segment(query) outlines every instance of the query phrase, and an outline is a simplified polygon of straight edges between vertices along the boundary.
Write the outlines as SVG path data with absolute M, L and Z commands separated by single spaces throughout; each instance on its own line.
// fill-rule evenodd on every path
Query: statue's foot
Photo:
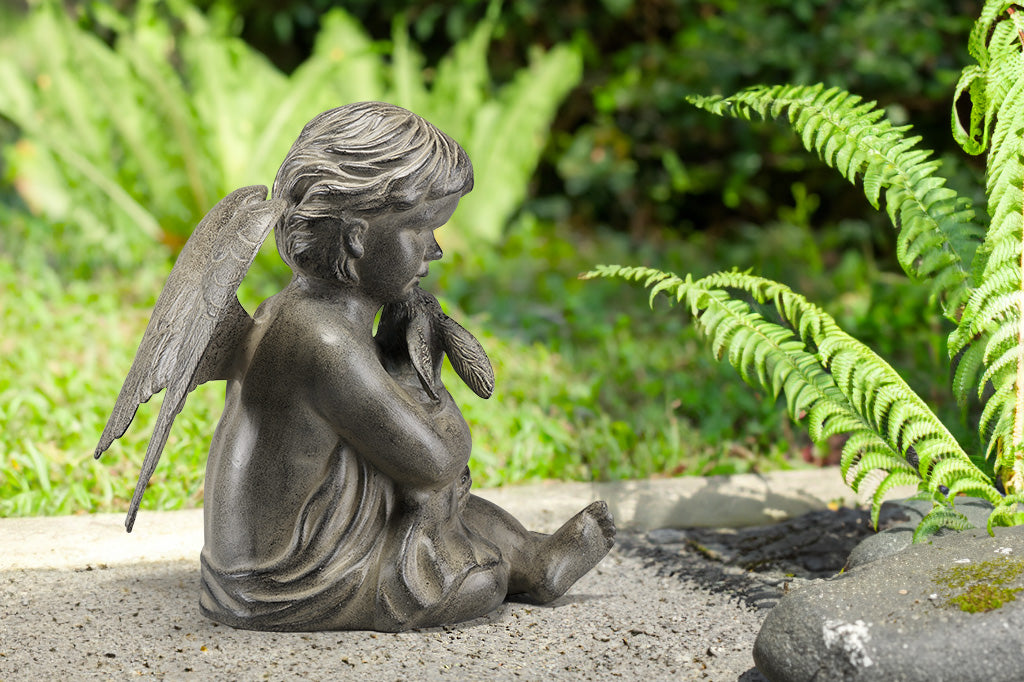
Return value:
M 552 535 L 544 537 L 534 557 L 534 565 L 529 572 L 534 577 L 527 592 L 523 596 L 534 603 L 547 603 L 561 596 L 580 578 L 593 568 L 607 553 L 614 543 L 615 527 L 606 502 L 596 501 L 588 506 L 568 521 Z

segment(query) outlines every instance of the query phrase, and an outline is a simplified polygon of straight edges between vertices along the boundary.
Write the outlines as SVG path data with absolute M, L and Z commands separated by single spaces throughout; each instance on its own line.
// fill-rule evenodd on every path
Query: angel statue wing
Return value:
M 127 531 L 131 532 L 143 495 L 166 443 L 172 423 L 183 407 L 188 393 L 205 381 L 231 378 L 239 355 L 238 351 L 253 322 L 237 300 L 237 289 L 265 239 L 284 210 L 284 200 L 266 201 L 266 186 L 251 186 L 236 190 L 220 201 L 202 220 L 184 246 L 161 292 L 129 372 L 95 451 L 96 458 L 126 432 L 139 406 L 161 390 L 167 389 L 147 451 L 125 523 Z

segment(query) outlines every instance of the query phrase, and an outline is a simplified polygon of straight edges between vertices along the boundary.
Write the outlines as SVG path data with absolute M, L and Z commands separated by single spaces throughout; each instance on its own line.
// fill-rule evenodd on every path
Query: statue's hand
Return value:
M 381 349 L 385 366 L 393 376 L 400 376 L 407 373 L 410 367 L 416 374 L 425 392 L 434 400 L 439 400 L 444 389 L 440 372 L 444 354 L 448 356 L 453 367 L 466 384 L 481 397 L 488 398 L 494 389 L 494 375 L 487 355 L 475 337 L 444 313 L 437 301 L 431 294 L 416 287 L 406 301 L 384 305 L 376 338 Z

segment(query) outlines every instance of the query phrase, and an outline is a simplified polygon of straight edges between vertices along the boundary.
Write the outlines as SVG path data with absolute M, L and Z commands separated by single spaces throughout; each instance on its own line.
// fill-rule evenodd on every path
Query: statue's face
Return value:
M 423 276 L 427 275 L 429 263 L 441 258 L 442 252 L 434 236 L 434 231 L 449 221 L 458 204 L 460 196 L 453 195 L 439 199 L 428 200 L 406 211 L 388 213 L 367 218 L 367 227 L 360 240 L 365 251 L 355 262 L 360 288 L 382 303 L 403 300 Z

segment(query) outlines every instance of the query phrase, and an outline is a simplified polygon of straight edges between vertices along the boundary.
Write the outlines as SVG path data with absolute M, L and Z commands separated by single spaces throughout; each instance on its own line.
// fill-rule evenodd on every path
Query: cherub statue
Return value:
M 209 618 L 239 628 L 271 630 L 368 629 L 390 631 L 455 623 L 487 614 L 509 597 L 540 603 L 556 599 L 603 558 L 613 543 L 614 525 L 604 502 L 592 503 L 551 535 L 529 532 L 506 511 L 470 493 L 470 430 L 439 376 L 444 355 L 475 393 L 489 398 L 495 377 L 479 341 L 449 317 L 417 283 L 442 254 L 434 236 L 474 184 L 471 162 L 459 144 L 421 117 L 393 105 L 367 101 L 326 111 L 306 125 L 278 171 L 270 201 L 265 186 L 241 188 L 220 201 L 196 228 L 171 271 L 96 452 L 97 457 L 125 432 L 140 404 L 167 388 L 125 525 L 131 531 L 142 496 L 188 392 L 207 380 L 227 380 L 226 407 L 214 434 L 206 471 L 201 609 Z M 249 317 L 236 298 L 237 287 L 272 228 L 280 254 L 293 271 L 293 280 Z

